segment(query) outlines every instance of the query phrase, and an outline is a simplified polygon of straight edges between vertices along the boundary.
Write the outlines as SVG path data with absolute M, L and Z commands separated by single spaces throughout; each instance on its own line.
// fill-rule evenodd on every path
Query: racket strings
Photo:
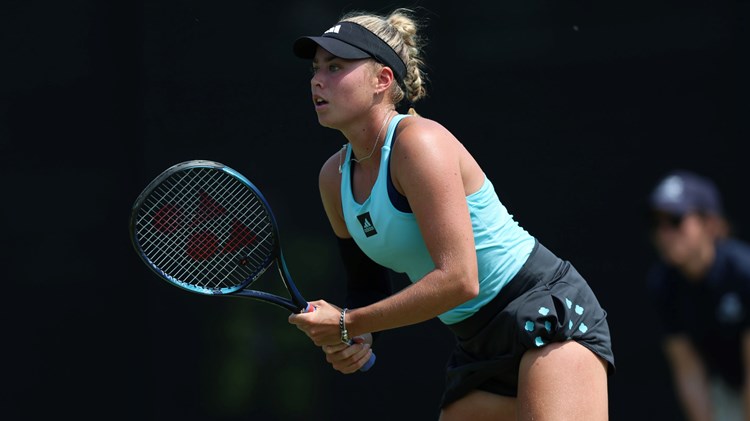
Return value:
M 198 289 L 237 289 L 248 279 L 256 279 L 267 267 L 273 253 L 275 238 L 272 224 L 262 202 L 250 188 L 230 175 L 212 168 L 193 168 L 172 175 L 155 188 L 143 202 L 136 224 L 136 232 L 145 255 L 170 278 Z
M 199 192 L 183 192 L 179 195 L 187 200 L 199 198 L 198 204 L 192 204 L 193 207 L 197 206 L 194 211 L 190 212 L 192 220 L 188 223 L 193 227 L 200 227 L 200 230 L 191 232 L 187 245 L 187 253 L 192 259 L 191 263 L 200 262 L 206 263 L 201 267 L 194 264 L 180 266 L 181 271 L 174 271 L 176 277 L 182 279 L 194 279 L 193 273 L 200 275 L 207 271 L 219 274 L 226 273 L 226 267 L 231 266 L 233 270 L 236 266 L 231 264 L 231 259 L 216 259 L 212 258 L 221 244 L 226 242 L 225 236 L 229 235 L 227 231 L 221 224 L 226 225 L 225 218 L 219 218 L 227 212 L 218 202 L 226 202 L 225 198 L 241 204 L 246 198 L 241 201 L 237 198 L 237 188 L 235 184 L 234 190 L 228 190 L 226 186 L 203 179 L 196 182 L 204 188 Z M 219 287 L 222 285 L 216 283 L 212 284 L 206 283 L 204 287 Z M 200 276 L 200 278 L 210 281 L 212 277 Z M 244 219 L 235 209 L 232 213 Z M 252 213 L 256 210 L 249 208 Z M 217 282 L 222 279 L 216 279 Z

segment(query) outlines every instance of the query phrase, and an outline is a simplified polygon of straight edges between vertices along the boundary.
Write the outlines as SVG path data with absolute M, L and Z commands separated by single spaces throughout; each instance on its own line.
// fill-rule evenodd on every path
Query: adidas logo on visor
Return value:
M 327 33 L 339 33 L 341 26 L 342 25 L 335 25 L 324 32 L 324 34 Z

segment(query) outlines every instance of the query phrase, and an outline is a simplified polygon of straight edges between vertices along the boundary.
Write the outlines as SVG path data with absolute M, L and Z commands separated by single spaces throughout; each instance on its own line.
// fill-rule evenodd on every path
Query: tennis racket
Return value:
M 191 292 L 207 295 L 243 297 L 275 305 L 295 313 L 310 312 L 316 309 L 302 297 L 289 274 L 280 246 L 278 227 L 270 206 L 260 191 L 240 173 L 220 163 L 206 160 L 191 160 L 173 165 L 150 182 L 134 202 L 130 218 L 130 237 L 136 252 L 147 266 L 157 275 L 171 284 Z M 277 267 L 282 281 L 289 294 L 289 298 L 250 288 L 273 264 Z M 376 357 L 373 353 L 371 358 L 359 371 L 367 371 L 374 363 Z

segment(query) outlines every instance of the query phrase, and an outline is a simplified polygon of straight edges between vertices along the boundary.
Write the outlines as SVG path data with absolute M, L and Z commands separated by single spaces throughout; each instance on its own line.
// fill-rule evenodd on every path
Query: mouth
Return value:
M 328 101 L 327 101 L 321 97 L 317 96 L 313 96 L 313 101 L 316 107 L 317 108 L 325 105 L 328 104 Z

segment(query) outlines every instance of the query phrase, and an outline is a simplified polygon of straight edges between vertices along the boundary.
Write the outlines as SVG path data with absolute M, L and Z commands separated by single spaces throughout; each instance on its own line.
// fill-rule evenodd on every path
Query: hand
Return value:
M 341 309 L 323 300 L 309 302 L 315 307 L 315 311 L 307 313 L 291 314 L 288 319 L 290 323 L 295 325 L 302 331 L 318 346 L 342 344 L 341 339 L 341 331 L 339 325 L 339 321 Z
M 340 342 L 334 345 L 325 345 L 321 347 L 326 355 L 326 359 L 332 366 L 336 370 L 344 374 L 350 374 L 358 371 L 370 358 L 372 354 L 371 346 L 372 342 L 372 335 L 368 333 L 364 335 L 353 338 L 353 345 L 348 345 Z

